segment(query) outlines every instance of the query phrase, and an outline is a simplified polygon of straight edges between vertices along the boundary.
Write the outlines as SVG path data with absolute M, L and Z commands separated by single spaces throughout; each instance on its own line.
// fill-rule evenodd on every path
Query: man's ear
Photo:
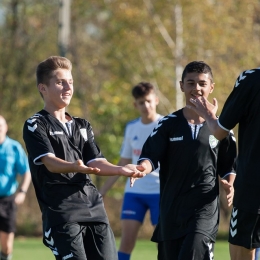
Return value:
M 183 87 L 183 82 L 181 81 L 179 81 L 181 91 L 184 92 Z
M 210 93 L 212 93 L 214 89 L 215 83 L 211 83 L 211 88 Z
M 159 103 L 159 99 L 157 95 L 156 97 L 156 105 L 160 104 Z
M 38 88 L 39 92 L 43 93 L 44 91 L 45 93 L 46 85 L 42 83 L 40 83 L 39 85 L 38 83 Z

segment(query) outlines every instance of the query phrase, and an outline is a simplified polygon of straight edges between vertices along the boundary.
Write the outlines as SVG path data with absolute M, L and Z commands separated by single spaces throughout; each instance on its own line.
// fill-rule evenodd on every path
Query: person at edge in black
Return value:
M 190 103 L 187 107 L 205 119 L 211 132 L 217 139 L 222 140 L 229 134 L 231 129 L 238 125 L 238 156 L 236 162 L 236 166 L 237 176 L 234 185 L 235 192 L 232 212 L 230 221 L 229 238 L 229 248 L 231 260 L 253 260 L 255 255 L 255 248 L 260 248 L 260 175 L 259 171 L 260 165 L 259 155 L 260 139 L 260 82 L 260 67 L 253 69 L 245 70 L 238 76 L 233 89 L 225 103 L 219 118 L 215 115 L 218 108 L 217 100 L 213 98 L 213 104 L 208 101 L 206 97 L 190 97 Z

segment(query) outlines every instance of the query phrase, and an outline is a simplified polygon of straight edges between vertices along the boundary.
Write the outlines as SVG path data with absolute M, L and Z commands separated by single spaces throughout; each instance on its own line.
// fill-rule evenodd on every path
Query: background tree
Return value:
M 214 95 L 219 101 L 220 111 L 228 95 L 231 91 L 236 78 L 242 70 L 258 67 L 260 63 L 259 51 L 260 47 L 260 0 L 208 0 L 204 1 L 172 0 L 133 0 L 129 1 L 117 0 L 71 0 L 71 31 L 67 57 L 72 60 L 75 91 L 74 98 L 69 109 L 70 114 L 88 118 L 95 130 L 96 139 L 108 160 L 117 163 L 125 125 L 128 120 L 138 117 L 132 106 L 131 87 L 141 81 L 150 81 L 157 87 L 160 98 L 159 113 L 166 115 L 176 109 L 177 82 L 181 79 L 177 69 L 183 67 L 189 62 L 195 60 L 203 60 L 212 66 L 216 85 Z M 0 8 L 0 113 L 5 116 L 9 124 L 9 136 L 22 142 L 22 127 L 25 119 L 42 108 L 41 97 L 36 93 L 35 67 L 41 61 L 51 55 L 59 55 L 58 41 L 59 21 L 59 2 L 50 0 L 1 0 Z M 35 205 L 32 187 L 27 206 L 23 208 L 20 229 L 25 228 L 31 232 L 41 232 L 37 214 L 32 217 L 30 207 Z M 107 199 L 112 198 L 119 208 L 124 184 L 123 178 L 109 194 Z M 224 216 L 228 216 L 229 210 L 222 206 Z M 115 223 L 119 216 L 112 212 L 110 218 L 115 215 Z M 93 178 L 98 185 L 98 180 Z

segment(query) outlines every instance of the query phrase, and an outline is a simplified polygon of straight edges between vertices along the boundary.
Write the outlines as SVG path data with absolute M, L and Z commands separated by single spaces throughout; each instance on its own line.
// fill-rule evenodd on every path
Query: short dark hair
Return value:
M 183 69 L 182 77 L 182 81 L 184 81 L 185 76 L 186 78 L 187 73 L 191 73 L 193 72 L 200 73 L 209 74 L 210 78 L 210 79 L 213 83 L 213 74 L 211 69 L 210 66 L 203 61 L 193 61 L 186 65 L 186 66 L 184 70 Z
M 41 83 L 48 85 L 49 81 L 52 76 L 53 71 L 57 70 L 58 69 L 66 69 L 71 71 L 72 69 L 72 64 L 69 59 L 65 58 L 66 57 L 54 56 L 50 56 L 50 57 L 43 61 L 39 63 L 36 70 L 36 74 L 37 86 Z
M 139 83 L 133 87 L 132 92 L 132 94 L 135 99 L 146 96 L 147 95 L 151 93 L 152 92 L 156 93 L 155 92 L 155 89 L 153 85 L 151 83 L 147 82 L 141 82 Z

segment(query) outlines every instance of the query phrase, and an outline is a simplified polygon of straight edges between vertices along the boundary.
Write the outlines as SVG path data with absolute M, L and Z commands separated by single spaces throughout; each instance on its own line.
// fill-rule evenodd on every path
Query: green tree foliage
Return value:
M 57 32 L 57 18 L 58 4 L 54 5 L 50 0 L 48 5 L 43 5 L 41 1 L 33 1 L 14 0 L 10 1 L 1 1 L 0 5 L 1 11 L 0 42 L 1 47 L 0 52 L 0 113 L 6 117 L 9 125 L 10 134 L 15 138 L 22 141 L 21 130 L 25 119 L 40 108 L 41 104 L 40 97 L 37 93 L 35 79 L 35 68 L 36 64 L 47 56 L 57 52 L 56 34 Z
M 117 163 L 125 125 L 127 121 L 139 116 L 132 106 L 131 88 L 140 81 L 150 81 L 157 87 L 160 100 L 159 113 L 168 114 L 176 109 L 176 84 L 181 78 L 175 73 L 178 66 L 184 67 L 191 60 L 203 60 L 212 66 L 215 80 L 215 90 L 213 95 L 219 100 L 219 112 L 232 89 L 236 78 L 242 70 L 258 67 L 260 63 L 259 51 L 260 47 L 260 0 L 207 0 L 203 1 L 173 0 L 133 0 L 129 1 L 119 0 L 71 0 L 71 31 L 69 48 L 66 55 L 73 63 L 73 71 L 75 94 L 68 111 L 73 115 L 86 117 L 93 126 L 97 142 L 108 160 Z M 25 119 L 41 109 L 43 103 L 40 96 L 37 92 L 35 80 L 35 68 L 39 62 L 51 55 L 59 55 L 58 40 L 60 2 L 49 0 L 1 0 L 0 6 L 0 113 L 6 117 L 9 125 L 9 135 L 22 142 L 22 127 Z

